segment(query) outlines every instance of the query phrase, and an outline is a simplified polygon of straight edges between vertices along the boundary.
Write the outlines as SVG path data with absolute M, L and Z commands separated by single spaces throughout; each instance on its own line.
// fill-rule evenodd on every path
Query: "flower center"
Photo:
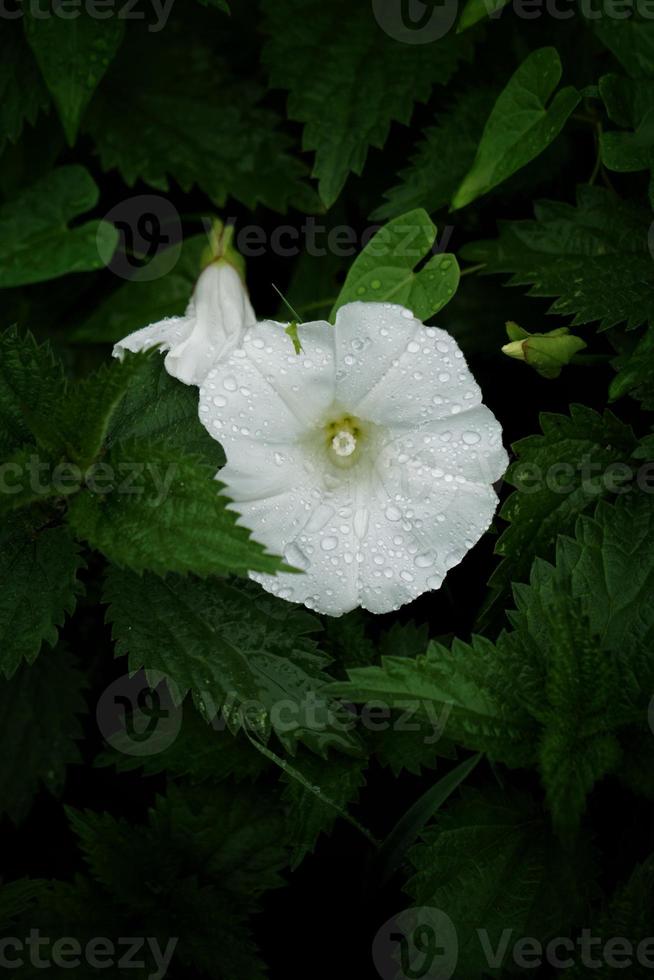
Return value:
M 327 448 L 330 459 L 337 465 L 342 467 L 351 465 L 359 456 L 363 437 L 362 423 L 355 417 L 345 414 L 327 423 L 325 429 Z

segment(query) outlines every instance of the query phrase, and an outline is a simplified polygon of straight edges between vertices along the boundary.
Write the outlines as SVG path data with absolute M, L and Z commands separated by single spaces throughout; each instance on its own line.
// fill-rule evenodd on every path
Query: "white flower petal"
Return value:
M 227 261 L 221 260 L 210 265 L 200 275 L 184 317 L 165 319 L 133 333 L 114 346 L 114 356 L 121 357 L 125 350 L 138 351 L 158 346 L 169 352 L 164 362 L 168 373 L 187 384 L 200 385 L 217 359 L 223 358 L 239 344 L 246 329 L 255 322 L 255 316 L 245 287 L 237 271 Z
M 502 432 L 501 427 L 494 415 L 485 405 L 479 405 L 446 419 L 437 420 L 408 432 L 404 429 L 389 427 L 394 455 L 409 469 L 418 464 L 425 464 L 433 468 L 437 477 L 444 475 L 463 476 L 468 480 L 485 484 L 491 484 L 500 479 L 506 470 L 508 463 L 508 457 L 502 443 Z
M 338 398 L 359 415 L 379 424 L 419 426 L 439 418 L 445 418 L 481 403 L 481 392 L 466 364 L 462 353 L 451 336 L 437 327 L 426 327 L 401 305 L 357 302 L 343 306 L 338 312 L 335 325 L 337 358 Z
M 201 420 L 213 437 L 227 444 L 245 437 L 268 443 L 285 444 L 304 437 L 308 428 L 319 423 L 333 401 L 335 385 L 334 372 L 333 328 L 324 323 L 306 324 L 299 328 L 303 351 L 296 355 L 291 338 L 285 332 L 284 325 L 270 321 L 263 321 L 247 332 L 243 341 L 243 346 L 215 366 L 201 387 L 199 412 Z

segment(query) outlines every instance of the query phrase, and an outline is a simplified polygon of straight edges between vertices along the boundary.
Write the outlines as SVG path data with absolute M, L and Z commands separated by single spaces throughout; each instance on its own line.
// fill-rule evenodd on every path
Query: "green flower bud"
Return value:
M 559 376 L 563 367 L 571 361 L 574 355 L 587 346 L 581 338 L 571 335 L 568 328 L 564 327 L 544 333 L 530 333 L 516 323 L 510 321 L 505 324 L 510 342 L 502 347 L 502 352 L 508 356 L 526 362 L 545 378 L 552 379 Z

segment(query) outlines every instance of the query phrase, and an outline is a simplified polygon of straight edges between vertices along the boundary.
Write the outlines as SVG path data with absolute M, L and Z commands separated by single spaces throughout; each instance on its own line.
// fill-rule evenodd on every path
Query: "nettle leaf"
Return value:
M 80 586 L 77 580 L 77 573 L 83 563 L 78 548 L 66 527 L 42 525 L 37 514 L 23 512 L 4 517 L 0 529 L 0 671 L 10 679 L 24 660 L 31 664 L 37 657 L 44 641 L 54 647 L 58 638 L 58 627 L 62 625 L 66 615 L 73 612 Z
M 95 141 L 104 169 L 117 168 L 130 187 L 140 178 L 157 189 L 166 189 L 171 177 L 186 191 L 196 184 L 220 207 L 232 196 L 252 210 L 258 203 L 282 212 L 292 205 L 315 211 L 315 195 L 304 182 L 305 166 L 289 152 L 290 140 L 279 128 L 281 121 L 272 110 L 258 105 L 264 93 L 250 78 L 236 79 L 225 60 L 216 54 L 212 46 L 199 39 L 197 31 L 190 35 L 181 21 L 160 32 L 148 34 L 144 42 L 138 29 L 131 31 L 94 99 L 84 125 Z
M 111 418 L 106 440 L 107 447 L 111 448 L 123 440 L 135 440 L 151 442 L 172 452 L 197 456 L 205 463 L 208 473 L 213 476 L 225 461 L 224 453 L 219 443 L 211 437 L 198 418 L 198 396 L 196 390 L 173 379 L 166 371 L 163 357 L 156 353 L 144 359 L 138 372 L 137 384 L 131 384 Z
M 426 653 L 413 659 L 389 656 L 383 658 L 381 666 L 348 669 L 349 682 L 336 682 L 327 689 L 330 693 L 355 702 L 381 701 L 390 707 L 411 708 L 424 716 L 428 705 L 438 707 L 428 713 L 431 718 L 438 717 L 443 721 L 447 738 L 475 751 L 485 751 L 492 758 L 512 766 L 532 766 L 537 756 L 538 726 L 523 703 L 520 681 L 529 669 L 529 659 L 513 645 L 505 642 L 494 644 L 482 637 L 474 637 L 470 645 L 455 639 L 450 650 L 436 641 L 431 643 Z M 435 757 L 438 751 L 434 745 L 432 752 Z
M 4 149 L 7 140 L 14 144 L 21 135 L 25 123 L 34 124 L 40 110 L 45 108 L 49 103 L 48 93 L 44 85 L 37 67 L 26 45 L 19 26 L 4 19 L 0 23 L 0 152 Z
M 329 678 L 323 671 L 328 660 L 318 653 L 311 636 L 319 627 L 319 622 L 303 610 L 277 602 L 253 587 L 225 581 L 137 576 L 127 571 L 111 570 L 105 590 L 118 655 L 128 654 L 130 670 L 158 671 L 172 678 L 181 696 L 190 690 L 206 718 L 211 719 L 221 712 L 234 731 L 244 726 L 265 737 L 272 728 L 290 745 L 303 736 L 310 722 L 307 713 L 317 700 L 316 693 Z M 332 736 L 327 711 L 318 711 L 319 722 L 325 726 L 316 733 L 327 745 Z M 345 736 L 332 738 L 347 746 L 351 741 Z
M 52 795 L 59 796 L 63 788 L 67 765 L 82 761 L 76 742 L 83 734 L 78 716 L 87 711 L 82 691 L 85 685 L 84 676 L 64 649 L 40 657 L 35 665 L 21 667 L 11 680 L 0 680 L 0 709 L 4 721 L 0 738 L 0 811 L 9 815 L 14 823 L 19 823 L 27 816 L 40 786 L 44 785 Z
M 573 861 L 558 847 L 536 807 L 524 796 L 495 790 L 482 793 L 463 789 L 461 799 L 438 813 L 434 823 L 423 832 L 422 841 L 408 852 L 414 871 L 405 888 L 415 905 L 442 910 L 452 920 L 458 947 L 438 951 L 457 965 L 457 974 L 472 979 L 500 973 L 503 965 L 511 964 L 511 944 L 517 937 L 534 936 L 542 941 L 559 934 L 566 935 L 571 923 L 583 907 L 582 883 L 587 872 L 585 852 L 579 848 Z
M 103 257 L 112 254 L 118 242 L 118 232 L 110 223 L 94 220 L 68 228 L 69 222 L 96 206 L 98 199 L 98 189 L 88 172 L 78 164 L 56 168 L 27 189 L 0 206 L 0 287 L 11 287 L 48 280 L 71 273 L 99 269 L 105 265 Z
M 475 88 L 454 97 L 452 107 L 438 114 L 436 124 L 426 129 L 407 167 L 399 173 L 400 183 L 383 194 L 388 201 L 372 213 L 372 218 L 383 220 L 391 218 L 413 208 L 423 207 L 430 213 L 448 205 L 457 188 L 472 165 L 483 129 L 497 97 L 492 88 Z
M 260 793 L 241 787 L 212 785 L 207 792 L 169 787 L 166 798 L 157 798 L 145 825 L 135 825 L 109 815 L 68 809 L 68 817 L 78 837 L 94 882 L 78 877 L 73 885 L 56 881 L 52 895 L 31 916 L 46 935 L 62 935 L 62 923 L 79 922 L 79 939 L 100 935 L 127 936 L 136 931 L 159 937 L 164 950 L 171 936 L 180 937 L 174 948 L 176 968 L 195 968 L 209 976 L 218 974 L 239 980 L 263 980 L 267 975 L 250 934 L 249 915 L 258 910 L 261 894 L 284 884 L 280 874 L 287 861 L 283 815 L 278 805 Z M 144 964 L 145 974 L 154 972 L 148 959 Z
M 62 364 L 54 355 L 49 344 L 38 344 L 30 333 L 21 334 L 16 328 L 11 328 L 0 334 L 0 448 L 4 454 L 17 449 L 26 443 L 36 442 L 46 446 L 54 444 L 58 437 L 53 419 L 65 390 L 65 377 Z
M 615 500 L 615 505 L 601 500 L 593 516 L 582 516 L 578 522 L 574 541 L 566 541 L 562 548 L 564 560 L 571 569 L 573 594 L 583 602 L 593 628 L 607 644 L 617 649 L 637 643 L 650 644 L 654 636 L 654 607 L 650 600 L 654 583 L 654 560 L 648 545 L 654 529 L 654 504 L 649 493 L 633 490 Z
M 189 778 L 194 784 L 208 781 L 219 782 L 231 777 L 237 780 L 255 780 L 268 766 L 268 762 L 261 753 L 256 750 L 244 734 L 231 732 L 219 717 L 210 723 L 195 709 L 188 697 L 184 702 L 181 728 L 171 744 L 166 733 L 166 744 L 161 746 L 160 750 L 147 755 L 133 755 L 133 739 L 126 729 L 111 735 L 111 747 L 94 760 L 94 764 L 99 768 L 113 766 L 119 773 L 140 769 L 147 775 L 166 773 Z M 153 743 L 156 736 L 156 731 L 152 736 Z
M 358 703 L 379 698 L 387 704 L 411 703 L 425 712 L 427 704 L 449 708 L 445 731 L 448 738 L 510 766 L 534 766 L 540 770 L 554 824 L 560 835 L 572 835 L 578 828 L 588 794 L 599 779 L 617 770 L 622 756 L 622 735 L 628 744 L 635 726 L 644 729 L 654 676 L 654 659 L 651 654 L 654 616 L 649 599 L 654 581 L 654 563 L 642 544 L 652 533 L 654 506 L 649 495 L 631 491 L 611 507 L 601 502 L 593 519 L 580 517 L 574 539 L 559 537 L 555 566 L 539 559 L 534 563 L 529 584 L 515 587 L 516 612 L 509 614 L 513 630 L 501 633 L 496 643 L 475 636 L 469 645 L 455 639 L 450 650 L 434 642 L 425 655 L 415 659 L 387 657 L 380 666 L 348 670 L 349 682 L 332 684 L 328 691 Z
M 22 913 L 27 911 L 42 894 L 47 885 L 43 880 L 24 878 L 0 884 L 0 929 L 6 930 Z
M 113 419 L 129 389 L 140 390 L 142 381 L 148 377 L 149 371 L 148 361 L 157 357 L 156 351 L 136 354 L 127 354 L 121 362 L 115 359 L 102 365 L 98 371 L 69 386 L 56 412 L 62 449 L 68 458 L 77 464 L 83 470 L 90 466 L 99 454 L 111 428 Z
M 436 253 L 422 266 L 423 260 L 433 251 L 437 230 L 427 213 L 420 208 L 392 220 L 380 229 L 355 260 L 351 267 L 331 315 L 332 320 L 341 306 L 358 300 L 397 303 L 408 307 L 418 319 L 425 321 L 445 306 L 455 294 L 459 282 L 460 272 L 455 256 L 448 253 Z M 422 268 L 415 272 L 418 263 Z
M 281 558 L 268 554 L 263 546 L 251 538 L 249 531 L 236 523 L 238 515 L 228 508 L 229 500 L 220 494 L 220 485 L 212 478 L 205 460 L 146 438 L 134 439 L 124 438 L 110 446 L 87 491 L 72 497 L 67 517 L 74 532 L 117 564 L 139 571 L 194 573 L 201 576 L 233 573 L 247 576 L 248 571 L 274 572 L 288 569 Z
M 95 89 L 104 75 L 122 40 L 124 33 L 124 21 L 116 16 L 98 18 L 82 6 L 72 19 L 62 17 L 57 10 L 53 10 L 54 0 L 38 0 L 36 5 L 28 5 L 25 11 L 25 30 L 27 38 L 58 111 L 69 144 L 74 145 L 81 118 Z
M 434 83 L 446 84 L 460 60 L 473 50 L 469 39 L 450 34 L 428 45 L 408 44 L 390 37 L 374 20 L 368 7 L 354 7 L 346 0 L 333 0 L 328 4 L 315 0 L 266 0 L 263 6 L 264 28 L 269 36 L 263 57 L 270 71 L 271 85 L 289 91 L 288 112 L 291 119 L 304 123 L 303 149 L 316 151 L 314 174 L 318 179 L 321 199 L 328 208 L 336 201 L 350 173 L 362 174 L 369 146 L 381 148 L 386 141 L 392 120 L 408 124 L 415 101 L 427 101 Z
M 468 244 L 461 251 L 462 258 L 485 265 L 484 273 L 511 273 L 510 285 L 530 285 L 529 296 L 557 297 L 549 312 L 573 316 L 572 325 L 579 325 L 599 321 L 599 329 L 604 330 L 624 322 L 629 330 L 654 319 L 654 265 L 648 246 L 650 218 L 639 205 L 623 201 L 605 188 L 583 185 L 577 188 L 577 206 L 561 202 L 542 201 L 535 205 L 536 219 L 501 223 L 499 239 Z
M 562 66 L 556 48 L 548 47 L 532 52 L 513 75 L 497 100 L 484 130 L 474 163 L 452 198 L 452 209 L 463 207 L 501 183 L 536 157 L 556 138 L 581 98 L 580 93 L 571 86 L 558 91 L 548 106 L 549 101 L 562 77 Z
M 207 236 L 203 234 L 185 239 L 182 243 L 178 259 L 170 269 L 169 248 L 159 252 L 143 270 L 137 270 L 131 280 L 123 284 L 98 304 L 90 315 L 71 332 L 69 340 L 82 343 L 114 343 L 136 330 L 170 316 L 178 316 L 184 313 L 201 270 L 201 257 L 208 244 Z M 163 274 L 158 275 L 159 268 Z
M 614 401 L 628 394 L 637 399 L 645 410 L 654 410 L 654 331 L 651 327 L 645 332 L 629 350 L 624 350 L 612 363 L 618 372 L 609 387 L 609 400 Z
M 320 800 L 323 795 L 339 808 L 345 808 L 357 800 L 359 791 L 365 782 L 364 771 L 365 761 L 340 756 L 324 761 L 305 751 L 293 761 L 293 769 L 298 770 L 305 779 L 319 789 L 319 795 L 306 789 L 294 776 L 285 774 L 283 778 L 285 785 L 282 801 L 288 805 L 288 839 L 291 847 L 290 870 L 294 870 L 301 864 L 305 857 L 313 852 L 320 836 L 330 833 L 338 817 L 338 812 L 335 806 Z
M 548 557 L 552 556 L 557 534 L 572 532 L 578 515 L 597 501 L 600 494 L 622 490 L 625 481 L 619 475 L 636 447 L 636 440 L 630 427 L 622 423 L 608 410 L 602 416 L 586 406 L 571 405 L 570 416 L 542 413 L 539 419 L 543 434 L 531 435 L 513 444 L 512 449 L 518 458 L 509 467 L 505 475 L 506 482 L 517 488 L 502 505 L 499 516 L 509 524 L 496 543 L 495 553 L 504 556 L 488 582 L 495 594 L 489 597 L 486 609 L 506 596 L 512 582 L 526 581 L 534 556 Z

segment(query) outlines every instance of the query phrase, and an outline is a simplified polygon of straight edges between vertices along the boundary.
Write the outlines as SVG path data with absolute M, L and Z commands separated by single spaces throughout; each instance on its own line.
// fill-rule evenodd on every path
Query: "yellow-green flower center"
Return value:
M 359 456 L 361 448 L 361 443 L 364 438 L 364 431 L 360 420 L 348 414 L 344 414 L 328 423 L 325 427 L 326 442 L 328 454 L 333 463 L 341 467 L 352 465 Z

